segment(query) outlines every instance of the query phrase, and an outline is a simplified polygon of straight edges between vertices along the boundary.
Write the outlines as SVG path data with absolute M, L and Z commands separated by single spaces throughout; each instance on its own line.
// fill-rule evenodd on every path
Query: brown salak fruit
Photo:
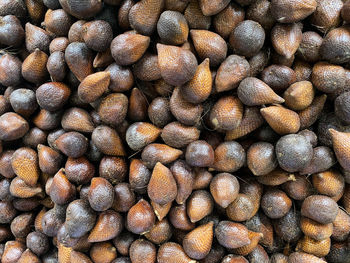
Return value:
M 48 9 L 50 10 L 47 10 L 43 24 L 45 25 L 45 29 L 49 32 L 59 37 L 67 35 L 71 26 L 73 23 L 73 18 L 66 12 L 62 9 L 58 9 L 54 10 Z
M 322 59 L 331 62 L 329 63 L 339 64 L 348 63 L 350 60 L 349 52 L 350 54 L 350 29 L 349 24 L 341 27 L 335 28 L 328 32 L 324 39 L 320 50 Z
M 88 237 L 88 241 L 91 242 L 100 242 L 110 240 L 114 238 L 121 233 L 121 232 L 123 228 L 123 217 L 118 213 L 112 210 L 108 210 L 103 212 L 98 216 L 96 223 L 94 227 L 91 231 Z
M 125 156 L 125 152 L 123 144 L 121 139 L 119 135 L 115 129 L 108 127 L 110 126 L 104 126 L 102 125 L 95 128 L 91 136 L 92 141 L 98 149 L 98 150 L 107 155 L 118 156 Z
M 136 122 L 131 125 L 128 128 L 126 132 L 126 142 L 128 143 L 129 147 L 135 151 L 140 150 L 157 139 L 161 132 L 161 130 L 157 127 L 149 123 L 145 122 Z
M 291 200 L 283 191 L 275 189 L 271 189 L 273 190 L 269 190 L 263 194 L 261 201 L 261 207 L 266 215 L 270 218 L 272 219 L 276 219 L 284 217 L 289 211 L 292 205 L 292 201 Z
M 188 197 L 186 211 L 187 209 L 187 214 L 190 220 L 190 222 L 194 223 L 199 221 L 208 215 L 212 213 L 214 206 L 214 201 L 212 197 L 208 191 L 202 190 L 197 190 L 193 192 L 189 198 Z
M 145 235 L 146 238 L 153 243 L 159 245 L 165 242 L 171 238 L 172 234 L 172 227 L 166 218 L 162 220 L 157 222 L 156 223 L 152 229 L 147 233 Z
M 223 10 L 229 3 L 231 1 L 227 0 L 216 0 L 212 1 L 208 0 L 199 0 L 199 5 L 202 11 L 205 16 L 211 16 L 216 14 Z
M 305 262 L 320 263 L 327 263 L 324 260 L 311 254 L 306 253 L 302 252 L 293 252 L 288 258 L 288 262 L 293 263 Z
M 155 262 L 156 258 L 156 248 L 154 244 L 144 239 L 136 239 L 131 245 L 129 250 L 129 254 L 131 262 L 139 263 L 146 262 Z
M 111 42 L 113 38 L 113 31 L 111 26 L 107 21 L 101 20 L 96 20 L 94 21 L 85 23 L 83 26 L 83 37 L 84 41 L 90 49 L 92 49 L 95 51 L 99 52 L 103 52 L 109 49 Z
M 168 164 L 178 159 L 178 158 L 183 152 L 180 150 L 171 147 L 165 144 L 155 143 L 153 143 L 148 145 L 142 150 L 141 156 L 142 160 L 147 167 L 152 168 L 159 162 L 163 164 Z
M 308 31 L 303 33 L 302 37 L 302 41 L 299 46 L 297 53 L 297 55 L 303 59 L 307 62 L 316 62 L 320 60 L 320 48 L 322 44 L 323 38 L 317 33 L 313 31 Z
M 109 90 L 113 91 L 114 92 L 119 92 L 126 91 L 131 89 L 134 83 L 134 77 L 130 68 L 117 65 L 116 63 L 112 63 L 104 70 L 110 72 L 110 81 Z
M 291 174 L 279 168 L 276 168 L 276 169 L 269 173 L 265 175 L 260 175 L 262 176 L 257 177 L 257 181 L 262 184 L 265 185 L 272 186 L 276 186 L 281 185 L 287 182 L 296 180 L 294 174 Z
M 203 60 L 209 57 L 210 65 L 214 67 L 218 66 L 225 60 L 227 52 L 227 45 L 224 39 L 219 35 L 213 32 L 206 30 L 195 30 L 193 28 L 190 32 L 194 47 L 199 57 Z
M 164 6 L 164 0 L 141 0 L 131 7 L 129 11 L 129 16 L 128 14 L 130 26 L 138 32 L 145 35 L 151 35 L 156 28 L 159 17 Z
M 146 233 L 147 232 L 151 230 L 155 222 L 156 217 L 151 206 L 148 202 L 143 199 L 141 199 L 132 207 L 131 208 L 128 212 L 126 220 L 126 225 L 127 229 L 133 233 L 138 234 Z
M 280 65 L 272 65 L 267 67 L 262 71 L 261 76 L 261 80 L 267 84 L 269 86 L 275 91 L 284 90 L 286 89 L 292 84 L 296 81 L 296 74 L 294 70 L 286 66 Z
M 22 78 L 21 71 L 22 63 L 20 59 L 14 56 L 7 53 L 0 57 L 0 83 L 5 86 L 16 86 L 21 83 Z
M 270 107 L 262 108 L 260 111 L 262 115 L 267 122 L 273 130 L 279 134 L 283 135 L 286 134 L 295 133 L 299 131 L 300 127 L 300 119 L 297 113 L 281 106 L 268 106 Z
M 65 79 L 66 75 L 67 67 L 65 62 L 64 53 L 61 51 L 54 51 L 49 57 L 46 65 L 48 73 L 49 73 L 52 80 L 55 81 L 62 81 Z
M 189 29 L 187 22 L 184 16 L 179 12 L 167 10 L 162 13 L 157 23 L 157 30 L 158 34 L 164 43 L 175 45 L 180 45 L 186 42 L 188 37 Z
M 189 197 L 193 190 L 194 178 L 194 173 L 193 173 L 191 168 L 186 162 L 182 160 L 177 160 L 170 168 L 170 169 L 175 179 L 177 186 L 177 193 L 175 201 L 179 204 L 183 204 L 187 199 Z
M 276 168 L 277 164 L 277 160 L 276 158 L 274 146 L 272 144 L 265 142 L 259 142 L 252 144 L 249 148 L 247 152 L 247 163 L 248 167 L 252 172 L 253 174 L 257 176 L 266 175 L 273 171 Z
M 18 261 L 25 250 L 25 244 L 21 243 L 23 242 L 15 241 L 7 241 L 3 249 L 2 258 L 1 258 L 3 263 L 11 263 L 18 262 Z
M 296 52 L 298 50 L 299 46 L 302 41 L 302 31 L 299 25 L 297 24 L 276 24 L 273 28 L 271 32 L 271 39 L 272 45 L 277 53 L 284 57 L 289 58 L 293 57 L 293 56 Z
M 52 112 L 60 110 L 67 102 L 71 94 L 71 90 L 70 89 L 67 85 L 62 82 L 48 82 L 43 84 L 36 90 L 36 92 L 37 102 L 41 108 Z
M 279 96 L 266 84 L 262 81 L 257 78 L 253 77 L 246 77 L 239 85 L 237 91 L 238 96 L 242 103 L 248 106 L 254 106 L 266 104 L 283 103 L 284 99 Z
M 215 79 L 215 88 L 217 92 L 221 92 L 237 88 L 239 84 L 243 79 L 249 75 L 250 67 L 249 63 L 245 58 L 235 55 L 230 55 L 224 60 L 218 69 Z
M 83 79 L 78 88 L 78 95 L 80 100 L 85 103 L 90 103 L 95 101 L 99 98 L 107 91 L 110 81 L 110 73 L 105 71 L 101 71 L 103 72 L 98 72 L 87 76 L 87 77 Z
M 22 75 L 24 79 L 28 81 L 36 84 L 40 84 L 47 80 L 48 76 L 48 72 L 46 66 L 48 59 L 48 57 L 46 53 L 38 49 L 34 49 L 36 50 L 32 53 L 23 61 L 22 66 Z
M 0 43 L 4 45 L 18 47 L 16 46 L 20 46 L 23 42 L 25 34 L 22 26 L 19 19 L 16 16 L 12 15 L 6 15 L 0 17 Z
M 37 152 L 30 148 L 24 147 L 17 149 L 13 154 L 11 160 L 11 165 L 14 172 L 14 173 L 26 183 L 31 186 L 35 186 L 39 178 L 40 171 L 39 166 L 39 162 Z
M 80 238 L 86 234 L 94 227 L 96 219 L 96 215 L 89 205 L 87 200 L 77 199 L 70 203 L 67 208 L 66 212 L 66 216 L 65 227 L 66 227 L 70 237 L 75 238 Z
M 19 115 L 15 113 L 11 112 L 9 112 L 0 116 L 0 139 L 4 141 L 10 141 L 18 139 L 22 137 L 26 134 L 29 129 L 29 125 L 27 121 Z
M 326 93 L 332 93 L 342 89 L 345 85 L 346 81 L 346 76 L 345 71 L 343 67 L 337 65 L 333 65 L 325 62 L 318 62 L 313 66 L 311 80 L 316 89 Z
M 62 205 L 68 204 L 70 202 L 75 198 L 76 190 L 75 186 L 69 181 L 64 172 L 64 170 L 62 167 L 55 175 L 50 185 L 48 190 L 50 197 L 55 204 Z
M 218 145 L 215 150 L 214 155 L 214 161 L 213 168 L 218 171 L 225 172 L 234 172 L 240 169 L 244 164 L 246 160 L 246 154 L 244 149 L 238 142 L 234 141 L 227 141 Z
M 85 136 L 78 132 L 69 132 L 65 133 L 58 138 L 55 142 L 55 143 L 60 151 L 66 155 L 70 157 L 76 158 L 80 157 L 85 154 L 88 148 L 88 140 Z
M 264 123 L 264 119 L 261 115 L 258 107 L 245 107 L 245 110 L 240 125 L 236 128 L 232 130 L 227 131 L 226 134 L 225 140 L 234 140 L 241 137 L 246 135 L 258 128 Z
M 28 22 L 25 26 L 25 39 L 26 49 L 30 52 L 34 52 L 37 48 L 44 52 L 48 52 L 51 39 L 50 33 L 43 29 L 32 24 Z
M 331 241 L 329 237 L 320 241 L 316 240 L 313 239 L 307 236 L 304 236 L 303 238 L 299 240 L 296 249 L 298 251 L 304 251 L 304 252 L 312 254 L 318 257 L 323 257 L 327 255 L 329 253 L 331 245 Z
M 198 140 L 193 142 L 192 142 L 187 146 L 185 155 L 186 161 L 189 165 L 196 167 L 207 167 L 213 164 L 214 160 L 214 151 L 211 145 L 209 145 L 206 141 L 202 140 Z
M 307 236 L 313 239 L 320 241 L 330 237 L 332 235 L 333 231 L 333 225 L 332 223 L 326 224 L 321 224 L 313 220 L 306 217 L 302 217 L 300 221 L 300 227 L 303 233 Z
M 57 37 L 52 40 L 49 47 L 50 54 L 55 53 L 53 52 L 59 51 L 64 52 L 66 48 L 69 44 L 69 41 L 67 37 Z
M 102 122 L 110 125 L 114 127 L 117 127 L 122 124 L 126 117 L 128 110 L 128 103 L 129 105 L 128 97 L 126 96 L 122 93 L 111 93 L 102 99 L 99 104 L 97 108 L 97 111 L 100 118 Z
M 256 0 L 258 1 L 253 1 L 253 3 L 248 7 L 247 12 L 247 16 L 246 14 L 247 19 L 252 20 L 257 22 L 266 30 L 270 30 L 274 24 L 275 20 L 272 16 L 270 6 L 271 6 L 271 2 L 267 0 Z
M 229 42 L 236 54 L 241 55 L 247 57 L 251 57 L 257 54 L 263 46 L 265 41 L 265 32 L 261 25 L 255 21 L 249 20 L 245 20 L 238 24 L 233 30 L 230 36 Z
M 63 128 L 68 131 L 76 131 L 84 133 L 91 133 L 94 129 L 94 124 L 92 118 L 89 113 L 85 110 L 81 108 L 73 107 L 74 108 L 67 109 L 64 113 L 62 117 L 61 123 L 62 127 Z
M 37 147 L 39 166 L 41 171 L 48 174 L 55 174 L 60 168 L 63 160 L 63 156 L 57 151 L 53 149 L 50 147 L 40 144 L 39 143 Z
M 328 1 L 323 0 L 319 0 L 317 4 L 317 7 L 314 13 L 312 14 L 310 22 L 313 25 L 319 30 L 324 33 L 328 32 L 331 29 L 339 25 L 339 24 L 341 20 L 341 12 L 343 5 L 343 1 L 339 0 L 335 0 L 330 2 Z
M 216 15 L 214 16 L 213 21 L 213 25 L 215 29 L 215 31 L 225 39 L 227 39 L 232 31 L 238 24 L 244 20 L 244 16 L 245 14 L 244 9 L 232 1 L 231 3 L 226 6 L 226 8 Z
M 85 43 L 75 42 L 71 42 L 67 47 L 65 51 L 65 60 L 68 66 L 71 71 L 79 81 L 81 81 L 89 75 L 93 73 L 93 52 L 89 49 Z
M 342 167 L 346 170 L 350 170 L 350 156 L 349 149 L 350 137 L 350 133 L 340 132 L 334 129 L 329 129 L 329 132 L 331 136 L 333 145 L 333 149 L 334 151 L 338 161 Z
M 133 66 L 133 74 L 139 79 L 143 81 L 152 81 L 161 79 L 161 75 L 160 70 L 158 64 L 158 56 L 153 54 L 147 53 Z
M 29 89 L 15 89 L 10 95 L 9 101 L 14 111 L 22 116 L 27 117 L 28 117 L 33 113 L 34 113 L 38 106 L 37 101 L 35 94 L 35 92 Z
M 304 129 L 311 126 L 312 125 L 316 122 L 322 112 L 325 103 L 327 98 L 327 97 L 326 93 L 317 97 L 316 96 L 310 106 L 303 110 L 298 112 L 298 113 L 300 120 L 300 129 Z
M 276 156 L 279 164 L 281 168 L 289 172 L 294 172 L 299 171 L 305 168 L 311 161 L 313 153 L 313 149 L 311 144 L 304 136 L 295 134 L 290 134 L 282 137 L 278 140 L 275 148 L 276 152 Z
M 100 12 L 103 6 L 102 2 L 98 0 L 91 0 L 82 2 L 78 0 L 59 0 L 60 3 L 62 7 L 66 12 L 79 19 L 86 19 L 94 16 L 99 12 Z
M 344 92 L 336 98 L 334 103 L 335 109 L 335 113 L 338 118 L 342 120 L 345 124 L 349 125 L 350 123 L 350 117 L 349 113 L 350 111 L 349 106 L 350 104 L 348 100 L 349 100 L 350 92 Z
M 185 147 L 190 143 L 199 139 L 200 133 L 200 131 L 194 126 L 187 126 L 182 124 L 178 122 L 171 122 L 165 126 L 161 132 L 161 137 L 164 142 L 168 145 L 172 147 L 179 148 Z
M 183 12 L 187 6 L 189 2 L 189 0 L 181 0 L 176 2 L 169 0 L 165 0 L 165 9 L 168 10 L 179 11 L 177 12 L 183 13 Z
M 160 263 L 195 263 L 195 261 L 188 257 L 184 250 L 182 246 L 176 243 L 172 242 L 167 242 L 160 246 L 158 250 L 157 257 L 157 261 Z
M 178 191 L 176 182 L 171 170 L 159 162 L 158 162 L 153 169 L 153 170 L 147 189 L 148 195 L 152 201 L 160 205 L 164 205 L 175 200 Z
M 304 200 L 301 209 L 301 215 L 309 218 L 319 223 L 324 224 L 332 223 L 335 219 L 338 213 L 339 208 L 337 204 L 334 200 L 329 197 L 322 195 L 311 195 Z
M 184 12 L 184 15 L 188 23 L 190 28 L 195 29 L 202 29 L 207 30 L 210 28 L 211 22 L 211 17 L 209 16 L 205 16 L 202 11 L 199 5 L 198 1 L 191 0 L 188 4 Z
M 287 107 L 293 110 L 303 110 L 310 106 L 314 98 L 314 93 L 315 93 L 311 82 L 307 81 L 300 81 L 302 82 L 297 82 L 291 85 L 284 93 L 285 105 L 286 103 Z
M 98 263 L 111 262 L 115 259 L 117 258 L 117 251 L 116 249 L 111 242 L 106 241 L 104 242 L 94 243 L 91 248 L 90 251 L 90 257 L 93 262 Z
M 215 231 L 215 235 L 220 245 L 221 245 L 229 249 L 232 249 L 241 247 L 250 244 L 250 240 L 248 236 L 248 229 L 243 225 L 239 223 L 235 223 L 231 221 L 220 221 L 218 225 L 216 226 Z
M 271 11 L 272 15 L 278 22 L 283 23 L 292 23 L 297 22 L 304 19 L 315 11 L 317 6 L 317 0 L 271 0 Z
M 242 222 L 251 219 L 251 218 L 254 214 L 255 210 L 255 206 L 254 202 L 248 195 L 244 194 L 238 194 L 237 198 L 232 202 L 229 205 L 226 209 L 226 213 L 228 218 L 233 221 L 240 222 Z
M 326 171 L 327 170 L 333 166 L 336 162 L 336 158 L 332 149 L 326 146 L 319 146 L 314 148 L 314 151 L 312 159 L 308 166 L 303 169 L 300 173 L 301 174 L 312 174 Z
M 114 194 L 114 189 L 112 185 L 107 179 L 100 177 L 95 177 L 93 178 L 92 178 L 88 193 L 88 200 L 90 205 L 93 210 L 101 212 L 101 211 L 105 211 L 112 207 L 114 200 L 115 192 Z
M 118 65 L 124 66 L 133 64 L 141 58 L 147 49 L 150 43 L 150 37 L 139 34 L 128 32 L 116 36 L 111 43 L 111 52 L 112 56 Z
M 222 97 L 215 103 L 210 112 L 209 118 L 211 126 L 215 129 L 222 130 L 231 130 L 237 128 L 240 124 L 242 120 L 243 114 L 243 106 L 240 100 L 233 96 L 225 96 L 227 97 Z
M 83 35 L 83 25 L 87 22 L 84 20 L 79 20 L 72 24 L 68 33 L 68 38 L 69 42 L 84 42 Z
M 198 66 L 193 78 L 183 86 L 181 88 L 183 98 L 189 102 L 195 104 L 200 103 L 206 100 L 210 96 L 212 89 L 212 77 L 211 72 L 209 66 L 209 58 L 207 58 Z
M 228 173 L 219 173 L 221 174 L 218 174 L 211 180 L 210 185 L 210 191 L 216 203 L 220 205 L 221 207 L 225 208 L 237 198 L 239 191 L 239 183 L 236 177 L 235 176 Z
M 170 99 L 169 104 L 171 114 L 180 122 L 185 125 L 194 126 L 199 124 L 201 120 L 203 110 L 203 106 L 200 104 L 194 104 L 189 102 L 185 100 L 181 92 L 181 88 L 177 87 L 176 87 L 173 92 Z
M 158 58 L 158 62 L 162 78 L 169 84 L 175 86 L 180 86 L 184 84 L 191 79 L 192 79 L 195 74 L 198 65 L 196 58 L 192 52 L 176 46 L 164 45 L 159 43 L 157 44 Z
M 201 225 L 190 232 L 184 237 L 183 242 L 183 246 L 184 250 L 186 253 L 188 255 L 192 258 L 197 259 L 197 260 L 205 258 L 209 253 L 212 246 L 213 237 L 214 233 L 213 227 L 214 223 L 212 221 L 206 224 L 202 225 Z
M 123 30 L 127 30 L 131 29 L 130 23 L 129 20 L 129 12 L 131 8 L 135 5 L 135 1 L 133 0 L 125 0 L 127 1 L 122 1 L 122 2 L 119 7 L 118 14 L 117 18 L 119 27 Z
M 326 195 L 333 198 L 338 195 L 343 193 L 345 186 L 345 180 L 341 173 L 335 170 L 330 170 L 328 171 L 323 172 L 319 173 L 316 173 L 312 175 L 312 181 L 313 185 L 320 195 L 321 194 Z

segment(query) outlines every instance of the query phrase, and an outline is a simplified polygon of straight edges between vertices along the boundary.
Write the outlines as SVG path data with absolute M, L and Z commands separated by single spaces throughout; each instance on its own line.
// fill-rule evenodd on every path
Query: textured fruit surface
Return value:
M 0 262 L 9 263 L 246 263 L 350 263 L 350 0 L 36 0 L 0 0 Z

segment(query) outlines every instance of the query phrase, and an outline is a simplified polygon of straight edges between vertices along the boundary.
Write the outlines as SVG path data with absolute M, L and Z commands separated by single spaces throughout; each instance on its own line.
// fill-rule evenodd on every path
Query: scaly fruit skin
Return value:
M 268 106 L 270 107 L 262 108 L 260 109 L 261 114 L 268 123 L 272 129 L 280 135 L 291 134 L 298 132 L 300 128 L 300 119 L 297 113 L 281 106 Z
M 297 22 L 304 19 L 315 11 L 317 6 L 317 1 L 315 0 L 271 0 L 271 12 L 273 16 L 278 22 L 283 23 L 292 23 Z
M 266 104 L 272 104 L 276 103 L 277 104 L 284 103 L 285 100 L 279 96 L 266 84 L 262 81 L 256 78 L 252 77 L 248 77 L 243 80 L 238 87 L 237 93 L 239 98 L 242 102 L 244 104 L 248 106 L 256 106 Z
M 196 228 L 189 233 L 184 237 L 183 244 L 184 251 L 192 258 L 197 259 L 197 260 L 205 258 L 208 254 L 209 253 L 212 246 L 213 236 L 214 233 L 213 228 L 214 223 L 213 222 L 209 222 L 209 223 L 200 226 Z
M 350 0 L 27 0 L 0 0 L 0 261 L 4 263 L 51 262 L 74 263 L 198 263 L 219 262 L 223 263 L 272 262 L 306 263 L 347 262 L 350 225 L 350 171 Z M 288 243 L 293 251 L 285 249 Z
M 329 129 L 329 132 L 331 135 L 333 146 L 334 151 L 336 155 L 338 161 L 342 167 L 346 170 L 350 170 L 350 133 L 348 133 L 340 132 L 334 129 Z
M 184 99 L 191 103 L 196 104 L 203 102 L 209 97 L 212 90 L 213 82 L 209 65 L 209 58 L 206 58 L 197 68 L 195 74 L 192 79 L 183 86 L 182 85 L 181 91 Z
M 195 74 L 198 64 L 196 58 L 192 52 L 175 46 L 159 44 L 158 42 L 157 46 L 158 56 L 158 62 L 161 74 L 164 80 L 169 84 L 175 86 L 180 86 L 184 84 L 188 81 L 192 79 Z

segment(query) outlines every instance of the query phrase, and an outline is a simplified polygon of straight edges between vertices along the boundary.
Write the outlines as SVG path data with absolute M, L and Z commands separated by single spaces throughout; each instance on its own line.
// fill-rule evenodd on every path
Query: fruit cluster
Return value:
M 0 263 L 246 263 L 350 263 L 350 1 L 340 0 L 0 0 Z

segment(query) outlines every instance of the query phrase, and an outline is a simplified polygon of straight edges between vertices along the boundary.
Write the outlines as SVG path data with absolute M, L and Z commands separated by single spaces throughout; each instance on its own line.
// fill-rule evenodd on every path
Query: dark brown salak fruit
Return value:
M 317 0 L 308 0 L 304 1 L 296 0 L 272 0 L 271 3 L 271 12 L 273 16 L 278 22 L 283 23 L 290 23 L 297 22 L 304 19 L 315 11 L 317 6 Z
M 103 4 L 101 1 L 95 0 L 90 0 L 82 2 L 77 0 L 59 0 L 59 2 L 62 7 L 66 12 L 79 19 L 84 19 L 92 17 L 96 15 L 102 8 Z
M 309 141 L 308 142 L 304 136 L 291 134 L 284 136 L 277 142 L 276 147 L 276 155 L 279 165 L 285 170 L 289 172 L 294 172 L 299 171 L 303 169 L 311 162 L 313 151 L 312 146 Z

